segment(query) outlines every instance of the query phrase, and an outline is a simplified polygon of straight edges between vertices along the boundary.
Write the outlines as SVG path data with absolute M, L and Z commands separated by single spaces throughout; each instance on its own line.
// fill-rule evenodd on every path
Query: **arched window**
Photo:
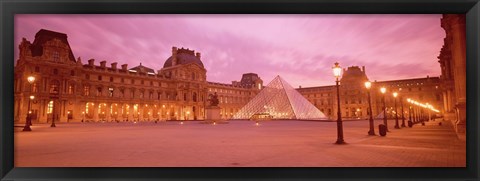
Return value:
M 97 87 L 97 92 L 96 96 L 101 96 L 102 94 L 102 87 Z
M 68 88 L 68 94 L 74 94 L 75 84 L 73 83 L 69 83 Z

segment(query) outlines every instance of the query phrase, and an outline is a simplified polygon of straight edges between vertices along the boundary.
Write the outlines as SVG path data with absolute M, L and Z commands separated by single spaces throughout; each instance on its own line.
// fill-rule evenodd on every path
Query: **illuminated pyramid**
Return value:
M 279 76 L 277 76 L 249 102 L 232 117 L 232 119 L 249 119 L 255 115 L 270 115 L 274 119 L 301 119 L 310 120 L 327 119 L 325 115 L 307 100 L 302 95 Z

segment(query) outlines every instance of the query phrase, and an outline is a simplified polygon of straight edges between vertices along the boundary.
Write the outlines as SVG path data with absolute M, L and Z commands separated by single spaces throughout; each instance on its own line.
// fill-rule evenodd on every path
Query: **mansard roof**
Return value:
M 36 33 L 34 42 L 33 43 L 31 47 L 32 56 L 42 56 L 43 54 L 43 46 L 46 42 L 56 38 L 63 42 L 64 43 L 70 48 L 70 46 L 67 39 L 67 35 L 66 34 L 53 31 L 44 29 L 41 29 Z M 69 49 L 69 59 L 74 62 L 76 62 L 73 53 L 71 49 Z

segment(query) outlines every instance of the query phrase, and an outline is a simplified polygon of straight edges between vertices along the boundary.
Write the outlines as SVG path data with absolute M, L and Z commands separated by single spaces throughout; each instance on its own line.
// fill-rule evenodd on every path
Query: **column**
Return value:
M 105 118 L 107 122 L 111 121 L 111 114 L 112 114 L 111 112 L 112 108 L 111 110 L 112 103 L 106 103 L 106 111 L 105 111 L 106 113 Z
M 99 103 L 95 102 L 94 101 L 93 108 L 93 120 L 94 122 L 98 122 L 99 120 L 99 114 L 98 116 L 99 109 L 99 105 L 100 107 Z
M 129 106 L 127 110 L 128 110 L 127 114 L 128 112 L 128 118 L 126 118 L 130 121 L 133 121 L 134 119 L 133 113 L 134 114 L 133 104 L 126 104 L 125 106 L 129 105 L 127 106 Z

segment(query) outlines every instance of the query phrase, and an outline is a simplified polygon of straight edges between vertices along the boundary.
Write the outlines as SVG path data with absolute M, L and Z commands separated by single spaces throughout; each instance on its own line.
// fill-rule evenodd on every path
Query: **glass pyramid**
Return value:
M 259 114 L 268 114 L 274 119 L 300 119 L 311 120 L 328 119 L 325 115 L 307 100 L 296 90 L 283 79 L 279 76 L 277 76 L 249 102 L 232 117 L 232 119 L 249 119 L 253 116 Z

